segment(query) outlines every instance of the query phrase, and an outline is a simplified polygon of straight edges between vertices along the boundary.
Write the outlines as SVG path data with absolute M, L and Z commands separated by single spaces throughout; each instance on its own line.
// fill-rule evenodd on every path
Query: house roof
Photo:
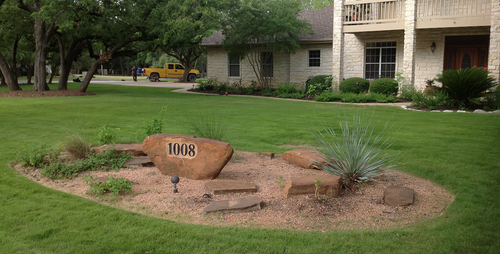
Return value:
M 299 37 L 301 42 L 307 42 L 330 41 L 333 39 L 333 5 L 329 5 L 319 10 L 306 10 L 299 13 L 299 19 L 303 19 L 308 21 L 311 25 L 314 34 L 304 34 Z M 224 40 L 224 36 L 220 30 L 207 38 L 200 44 L 204 46 L 221 45 L 223 40 Z

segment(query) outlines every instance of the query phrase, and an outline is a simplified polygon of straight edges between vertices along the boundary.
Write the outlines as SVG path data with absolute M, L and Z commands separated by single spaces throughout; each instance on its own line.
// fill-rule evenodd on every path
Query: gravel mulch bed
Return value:
M 103 204 L 148 215 L 180 222 L 224 227 L 229 226 L 255 228 L 277 228 L 304 231 L 323 231 L 398 227 L 420 222 L 440 215 L 454 199 L 450 193 L 431 182 L 399 171 L 387 170 L 373 182 L 361 184 L 354 190 L 344 190 L 341 197 L 330 197 L 322 196 L 320 201 L 312 195 L 296 196 L 286 199 L 282 195 L 283 186 L 293 177 L 327 175 L 324 171 L 306 169 L 290 164 L 279 157 L 270 160 L 262 157 L 255 153 L 238 151 L 215 180 L 242 180 L 255 183 L 258 189 L 257 193 L 247 193 L 216 195 L 211 198 L 202 197 L 207 192 L 203 186 L 207 180 L 191 180 L 182 178 L 178 185 L 179 193 L 173 193 L 173 185 L 170 181 L 170 176 L 163 175 L 156 167 L 128 168 L 107 172 L 84 172 L 74 179 L 54 180 L 41 177 L 37 169 L 24 168 L 19 165 L 13 167 L 19 172 L 44 186 L 94 200 Z M 94 177 L 106 177 L 114 173 L 118 179 L 122 177 L 136 183 L 132 188 L 132 193 L 115 196 L 109 194 L 99 197 L 87 195 L 89 188 L 85 183 L 83 177 L 90 175 Z M 213 201 L 234 199 L 257 194 L 263 199 L 263 210 L 244 213 L 219 213 L 203 214 L 202 210 Z M 416 191 L 414 204 L 403 207 L 393 207 L 385 205 L 382 200 L 385 187 L 393 185 L 412 188 Z

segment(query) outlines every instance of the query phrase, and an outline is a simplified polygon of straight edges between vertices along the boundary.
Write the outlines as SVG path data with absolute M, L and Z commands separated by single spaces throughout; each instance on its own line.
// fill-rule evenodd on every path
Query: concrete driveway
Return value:
M 191 88 L 199 83 L 193 82 L 195 83 L 182 83 L 169 81 L 151 82 L 148 80 L 142 77 L 138 77 L 138 81 L 136 82 L 129 80 L 124 81 L 118 80 L 100 80 L 97 78 L 92 79 L 91 82 L 92 83 L 106 84 L 113 85 L 131 86 L 154 87 L 179 88 L 180 88 L 180 90 L 176 90 L 176 92 L 184 92 Z

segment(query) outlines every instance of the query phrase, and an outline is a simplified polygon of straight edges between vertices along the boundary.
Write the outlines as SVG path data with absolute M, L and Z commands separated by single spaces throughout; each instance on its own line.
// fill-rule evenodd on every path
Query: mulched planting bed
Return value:
M 75 90 L 62 90 L 40 91 L 35 91 L 21 90 L 19 91 L 12 91 L 0 92 L 0 97 L 11 97 L 9 98 L 18 97 L 59 97 L 80 96 L 86 96 L 95 95 L 94 93 L 82 92 Z

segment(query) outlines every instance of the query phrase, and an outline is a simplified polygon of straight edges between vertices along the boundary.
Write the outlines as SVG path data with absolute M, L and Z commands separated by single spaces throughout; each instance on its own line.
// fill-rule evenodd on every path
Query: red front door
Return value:
M 450 36 L 445 38 L 445 53 L 444 70 L 452 70 L 476 67 L 480 67 L 487 68 L 488 58 L 488 52 L 489 36 Z

